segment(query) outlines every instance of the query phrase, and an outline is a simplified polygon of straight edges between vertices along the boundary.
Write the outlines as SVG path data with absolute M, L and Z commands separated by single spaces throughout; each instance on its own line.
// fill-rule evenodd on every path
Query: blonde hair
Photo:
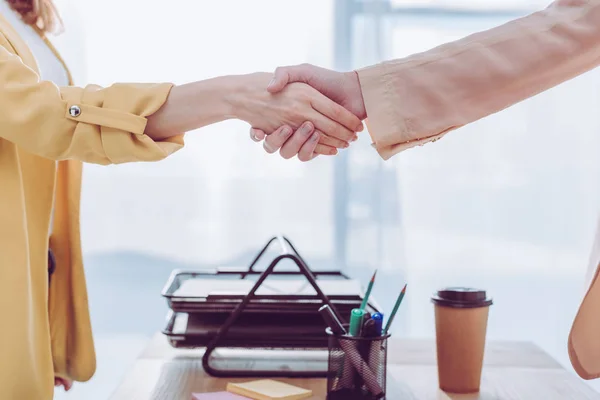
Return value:
M 63 25 L 57 10 L 52 0 L 6 0 L 8 3 L 15 11 L 19 13 L 23 21 L 28 24 L 36 27 L 45 33 L 59 33 L 62 31 Z

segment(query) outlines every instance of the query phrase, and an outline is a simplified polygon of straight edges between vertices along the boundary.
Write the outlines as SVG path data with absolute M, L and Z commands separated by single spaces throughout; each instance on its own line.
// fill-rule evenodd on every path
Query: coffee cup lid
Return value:
M 432 298 L 432 302 L 437 305 L 441 306 L 457 308 L 473 308 L 490 306 L 493 303 L 491 298 L 488 298 L 486 291 L 472 288 L 458 287 L 452 287 L 439 290 Z

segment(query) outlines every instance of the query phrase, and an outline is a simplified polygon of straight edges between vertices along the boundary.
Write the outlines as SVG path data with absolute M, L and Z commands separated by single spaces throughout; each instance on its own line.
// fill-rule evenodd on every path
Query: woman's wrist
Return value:
M 161 140 L 215 123 L 234 118 L 238 118 L 240 103 L 237 93 L 243 84 L 242 76 L 225 76 L 172 87 L 167 99 L 161 108 L 155 113 L 147 118 L 146 134 L 155 140 Z
M 256 117 L 256 110 L 268 106 L 268 102 L 271 96 L 265 89 L 266 85 L 272 77 L 272 74 L 259 72 L 245 75 L 234 76 L 230 78 L 229 87 L 225 96 L 228 109 L 232 119 L 237 119 L 251 124 Z
M 358 71 L 354 70 L 342 74 L 345 76 L 347 82 L 346 84 L 347 90 L 351 92 L 351 98 L 350 102 L 352 110 L 359 119 L 363 120 L 367 118 L 367 113 L 363 95 L 360 81 Z

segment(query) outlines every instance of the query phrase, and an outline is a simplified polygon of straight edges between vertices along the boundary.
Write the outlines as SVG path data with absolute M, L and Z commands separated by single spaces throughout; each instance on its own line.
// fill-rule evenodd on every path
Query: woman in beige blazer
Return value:
M 270 92 L 278 92 L 290 82 L 306 82 L 362 118 L 366 118 L 373 145 L 383 159 L 387 159 L 409 148 L 438 140 L 451 131 L 501 110 L 597 67 L 600 63 L 600 0 L 558 0 L 545 9 L 495 28 L 466 37 L 425 52 L 347 73 L 341 73 L 307 65 L 279 68 L 269 86 Z M 600 378 L 600 223 L 590 264 L 591 283 L 578 311 L 571 330 L 568 347 L 573 367 L 582 378 Z M 267 151 L 274 152 L 286 143 L 276 136 L 268 135 L 263 143 Z M 250 131 L 253 139 L 259 141 L 265 138 L 265 130 L 255 129 Z
M 305 153 L 307 160 L 317 147 L 330 155 L 353 139 L 363 123 L 352 114 L 307 85 L 298 84 L 279 94 L 272 95 L 264 89 L 272 75 L 264 73 L 223 77 L 176 86 L 170 83 L 148 84 L 116 84 L 106 88 L 90 85 L 82 88 L 71 86 L 69 71 L 45 36 L 57 26 L 58 17 L 50 0 L 1 0 L 5 15 L 0 12 L 0 312 L 3 321 L 0 331 L 0 399 L 47 400 L 52 399 L 55 382 L 69 388 L 71 380 L 85 381 L 94 374 L 95 360 L 79 236 L 79 208 L 82 162 L 105 164 L 161 160 L 184 146 L 183 133 L 224 119 L 237 118 L 269 131 L 283 125 L 290 126 L 277 132 L 284 137 L 292 134 L 291 128 L 300 128 L 303 132 L 290 148 L 295 153 Z M 57 72 L 56 76 L 66 78 L 65 86 L 41 78 L 40 71 Z M 320 134 L 313 129 L 329 135 L 324 147 L 317 146 Z M 49 263 L 56 268 L 49 280 Z M 42 59 L 34 51 L 50 57 Z

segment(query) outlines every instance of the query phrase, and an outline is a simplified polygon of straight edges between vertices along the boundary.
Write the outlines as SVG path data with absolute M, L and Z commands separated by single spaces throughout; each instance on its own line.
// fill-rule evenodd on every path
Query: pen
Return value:
M 373 315 L 365 324 L 364 330 L 365 332 L 364 336 L 370 338 L 368 349 L 361 352 L 361 353 L 366 359 L 369 366 L 377 377 L 379 374 L 382 352 L 382 342 L 377 338 L 380 338 L 382 333 L 381 322 L 381 313 L 374 313 Z
M 385 348 L 383 344 L 385 339 L 382 339 L 383 314 L 376 311 L 371 318 L 370 322 L 372 322 L 373 330 L 373 337 L 369 351 L 368 364 L 371 369 L 376 376 L 379 376 L 383 362 L 385 364 Z
M 364 321 L 364 316 L 366 312 L 362 309 L 353 309 L 351 313 L 350 325 L 350 329 L 349 334 L 356 337 L 362 336 L 362 328 Z
M 364 325 L 367 321 L 371 319 L 371 314 L 367 311 L 366 310 L 363 316 L 363 328 L 364 326 Z
M 318 310 L 327 325 L 331 330 L 332 333 L 337 336 L 342 336 L 347 334 L 347 332 L 337 317 L 328 305 L 324 305 Z M 340 379 L 340 383 L 342 387 L 351 387 L 354 374 L 353 367 L 350 362 L 346 361 L 344 356 L 342 360 L 342 365 L 337 374 L 337 379 Z M 340 338 L 339 342 L 345 340 Z
M 400 294 L 396 302 L 392 312 L 383 332 L 384 335 L 387 334 L 400 305 L 402 301 L 406 291 L 407 284 L 406 283 Z
M 324 305 L 318 310 L 322 317 L 325 321 L 326 325 L 330 328 L 333 334 L 338 335 L 343 335 L 347 334 L 347 333 L 343 326 L 337 317 L 328 305 Z
M 375 280 L 376 275 L 377 271 L 376 269 L 370 281 L 367 290 L 360 307 L 363 311 L 367 306 L 368 302 Z
M 380 330 L 379 333 L 376 329 L 376 322 L 372 317 L 364 322 L 363 329 L 363 336 L 366 337 L 375 337 L 380 336 Z
M 371 318 L 374 322 L 376 333 L 377 331 L 377 336 L 381 335 L 382 333 L 384 315 L 379 312 L 377 312 L 373 314 Z
M 355 343 L 361 357 L 363 359 L 370 365 L 370 349 L 372 342 L 369 338 L 372 337 L 377 336 L 374 330 L 374 322 L 371 318 L 370 313 L 366 312 L 363 316 L 362 321 L 362 328 L 360 333 L 362 338 L 365 338 L 360 340 Z M 356 387 L 361 387 L 364 383 L 364 377 L 359 374 L 354 383 Z

